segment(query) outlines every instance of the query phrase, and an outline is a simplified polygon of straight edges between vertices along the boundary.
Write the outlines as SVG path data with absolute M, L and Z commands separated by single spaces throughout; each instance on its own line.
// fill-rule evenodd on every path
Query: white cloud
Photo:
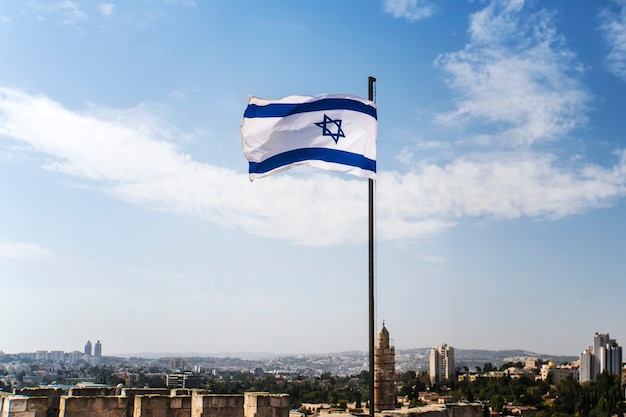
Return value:
M 308 244 L 323 244 L 361 240 L 365 237 L 361 224 L 366 214 L 366 199 L 362 181 L 346 181 L 327 176 L 314 175 L 305 180 L 284 176 L 250 184 L 246 174 L 195 162 L 187 155 L 180 153 L 170 140 L 172 132 L 160 125 L 145 105 L 126 111 L 95 111 L 75 114 L 45 97 L 29 95 L 13 89 L 0 89 L 0 134 L 29 144 L 33 151 L 48 154 L 53 160 L 46 168 L 74 176 L 100 182 L 105 191 L 121 199 L 158 209 L 191 215 L 216 223 L 244 228 L 254 233 L 288 239 Z M 363 215 L 353 214 L 362 207 Z
M 187 7 L 196 7 L 197 5 L 197 3 L 193 0 L 166 0 L 165 2 L 166 4 L 170 4 L 181 5 Z
M 105 16 L 110 16 L 114 14 L 115 6 L 115 4 L 111 3 L 102 3 L 98 5 L 98 9 L 101 14 Z
M 446 263 L 446 260 L 444 257 L 436 255 L 420 255 L 419 258 L 420 259 L 424 262 L 436 264 Z
M 615 8 L 603 8 L 600 13 L 600 18 L 602 21 L 600 28 L 602 32 L 610 50 L 605 60 L 605 64 L 608 71 L 626 82 L 626 2 L 615 0 L 611 3 Z
M 191 131 L 181 133 L 177 135 L 177 140 L 184 142 L 192 142 L 199 138 L 203 138 L 204 139 L 208 138 L 212 136 L 212 132 L 205 130 L 196 128 Z
M 36 14 L 39 20 L 46 20 L 41 14 L 48 14 L 59 17 L 62 23 L 68 25 L 75 25 L 82 21 L 86 20 L 88 16 L 77 4 L 76 2 L 69 0 L 63 0 L 52 3 L 42 2 L 32 2 L 28 3 L 28 7 Z
M 465 218 L 529 218 L 554 219 L 613 204 L 626 194 L 626 153 L 621 150 L 615 164 L 608 168 L 583 162 L 585 158 L 568 158 L 562 162 L 556 155 L 531 151 L 532 143 L 557 139 L 583 122 L 587 95 L 569 69 L 576 64 L 574 56 L 564 48 L 562 39 L 554 30 L 549 12 L 524 13 L 522 0 L 496 1 L 471 17 L 470 40 L 463 50 L 440 56 L 437 64 L 450 75 L 449 85 L 458 93 L 457 109 L 439 116 L 439 121 L 452 127 L 462 121 L 474 129 L 485 129 L 472 135 L 486 143 L 504 141 L 499 151 L 482 151 L 454 157 L 442 165 L 415 159 L 414 150 L 449 153 L 451 144 L 430 139 L 404 149 L 398 158 L 410 172 L 380 172 L 377 184 L 377 226 L 380 239 L 416 238 L 441 232 Z M 30 146 L 31 151 L 48 155 L 50 162 L 45 168 L 90 181 L 108 194 L 134 204 L 187 215 L 227 227 L 238 227 L 253 233 L 311 245 L 327 245 L 366 241 L 366 187 L 365 182 L 318 172 L 303 176 L 286 173 L 250 184 L 246 174 L 194 161 L 178 149 L 174 140 L 187 137 L 164 124 L 163 108 L 143 104 L 131 109 L 91 109 L 80 112 L 70 111 L 48 98 L 0 87 L 0 135 Z
M 36 244 L 15 242 L 7 240 L 0 240 L 0 258 L 19 260 L 38 260 L 50 257 L 50 252 Z
M 62 23 L 72 25 L 84 19 L 88 16 L 80 9 L 76 3 L 70 0 L 64 0 L 57 4 L 58 8 L 64 16 Z
M 434 6 L 430 1 L 424 0 L 384 0 L 383 4 L 385 12 L 386 12 L 392 15 L 396 18 L 403 18 L 412 21 L 422 20 L 431 17 L 435 10 Z
M 439 122 L 449 126 L 471 126 L 469 122 L 478 123 L 479 128 L 475 138 L 491 145 L 495 143 L 507 147 L 526 147 L 538 142 L 558 139 L 564 134 L 586 122 L 585 113 L 590 97 L 575 76 L 581 71 L 573 53 L 565 48 L 563 38 L 555 30 L 550 13 L 543 10 L 523 13 L 524 0 L 493 1 L 484 9 L 472 15 L 469 32 L 470 40 L 463 50 L 442 55 L 436 60 L 437 65 L 449 74 L 448 84 L 458 95 L 455 110 L 438 116 Z
M 174 145 L 172 132 L 158 123 L 162 118 L 151 115 L 152 107 L 143 105 L 130 110 L 73 112 L 44 96 L 31 95 L 18 90 L 0 87 L 0 135 L 29 145 L 32 152 L 46 154 L 51 162 L 45 167 L 78 178 L 86 179 L 114 197 L 147 207 L 191 216 L 226 227 L 238 227 L 255 234 L 288 240 L 307 245 L 330 245 L 366 241 L 367 185 L 364 181 L 315 172 L 310 175 L 296 176 L 286 173 L 250 183 L 246 174 L 194 161 Z M 616 165 L 609 169 L 575 160 L 561 166 L 555 156 L 528 152 L 523 154 L 470 154 L 442 166 L 423 162 L 409 173 L 381 172 L 377 184 L 377 228 L 380 239 L 399 239 L 426 236 L 440 232 L 466 217 L 518 218 L 523 216 L 553 219 L 611 204 L 626 193 L 626 154 L 622 153 Z
M 414 155 L 411 149 L 404 147 L 396 157 L 396 160 L 400 163 L 405 166 L 409 166 L 413 164 Z
M 184 92 L 180 90 L 172 90 L 169 95 L 173 98 L 173 99 L 182 101 L 188 98 L 188 95 Z
M 523 216 L 539 218 L 557 218 L 582 212 L 589 209 L 609 205 L 614 198 L 624 196 L 626 192 L 626 153 L 622 153 L 616 165 L 609 170 L 593 165 L 582 165 L 576 169 L 569 165 L 558 169 L 556 156 L 530 153 L 520 155 L 510 154 L 482 156 L 472 155 L 457 159 L 444 167 L 432 164 L 421 166 L 415 173 L 403 175 L 395 174 L 389 178 L 387 173 L 381 175 L 379 189 L 379 209 L 391 224 L 403 223 L 412 218 L 452 220 L 468 217 L 518 218 Z

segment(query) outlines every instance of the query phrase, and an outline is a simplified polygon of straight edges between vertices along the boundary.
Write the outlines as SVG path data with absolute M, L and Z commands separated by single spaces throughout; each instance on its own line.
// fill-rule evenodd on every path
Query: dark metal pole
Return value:
M 368 221 L 369 229 L 369 372 L 370 376 L 369 387 L 369 416 L 374 417 L 375 413 L 374 408 L 374 388 L 375 390 L 374 375 L 375 370 L 374 363 L 375 337 L 375 329 L 374 288 L 374 180 L 369 179 L 369 217 Z M 374 102 L 374 86 L 377 79 L 369 75 L 368 80 L 368 99 Z

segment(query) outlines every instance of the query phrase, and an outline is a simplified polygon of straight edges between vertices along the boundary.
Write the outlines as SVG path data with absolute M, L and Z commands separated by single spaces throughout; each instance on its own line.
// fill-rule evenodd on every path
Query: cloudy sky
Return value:
M 422 0 L 264 1 L 138 0 L 119 2 L 31 0 L 0 2 L 0 292 L 4 314 L 0 348 L 6 352 L 81 349 L 87 340 L 102 340 L 104 354 L 146 352 L 243 352 L 312 353 L 367 349 L 367 180 L 302 167 L 250 183 L 239 130 L 249 95 L 275 99 L 294 94 L 348 93 L 367 97 L 367 76 L 375 75 L 379 124 L 376 199 L 376 326 L 385 321 L 397 348 L 427 347 L 445 343 L 461 349 L 525 349 L 541 353 L 576 355 L 592 342 L 594 331 L 604 332 L 626 345 L 621 307 L 626 286 L 626 116 L 626 0 Z

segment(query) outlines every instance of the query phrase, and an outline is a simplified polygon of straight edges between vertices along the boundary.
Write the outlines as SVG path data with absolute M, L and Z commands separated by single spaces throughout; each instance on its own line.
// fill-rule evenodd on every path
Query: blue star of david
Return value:
M 324 120 L 314 124 L 323 129 L 322 136 L 331 136 L 335 142 L 337 144 L 340 137 L 345 138 L 345 135 L 341 127 L 342 121 L 341 119 L 334 120 L 329 117 L 324 113 Z M 336 126 L 336 131 L 334 134 L 328 127 L 328 125 L 332 125 Z

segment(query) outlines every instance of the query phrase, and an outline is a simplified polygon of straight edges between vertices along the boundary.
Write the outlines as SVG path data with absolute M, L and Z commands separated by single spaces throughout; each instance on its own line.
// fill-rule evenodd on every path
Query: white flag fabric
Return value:
M 328 94 L 317 96 L 291 96 L 277 100 L 268 100 L 255 97 L 250 97 L 241 128 L 244 155 L 249 162 L 249 176 L 251 180 L 274 174 L 297 165 L 307 165 L 327 170 L 337 171 L 372 179 L 376 179 L 376 155 L 377 115 L 375 102 L 355 96 L 343 94 Z

